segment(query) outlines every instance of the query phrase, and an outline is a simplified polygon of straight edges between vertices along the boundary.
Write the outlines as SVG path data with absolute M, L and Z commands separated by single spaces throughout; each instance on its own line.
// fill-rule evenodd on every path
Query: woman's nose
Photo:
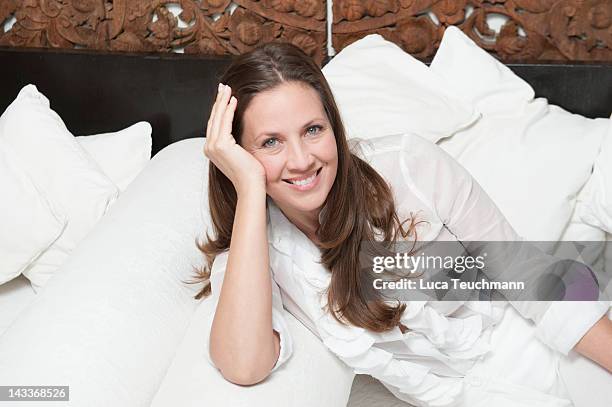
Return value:
M 299 172 L 304 171 L 311 169 L 313 161 L 313 158 L 311 154 L 308 149 L 303 146 L 300 142 L 292 143 L 289 149 L 289 154 L 287 164 L 287 169 L 293 171 Z

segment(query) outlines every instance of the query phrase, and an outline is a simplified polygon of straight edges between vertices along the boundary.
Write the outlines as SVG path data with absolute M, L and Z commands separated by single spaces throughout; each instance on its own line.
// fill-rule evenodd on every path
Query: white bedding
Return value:
M 39 294 L 35 295 L 25 278 L 19 277 L 0 288 L 0 330 L 12 326 L 0 338 L 0 383 L 27 385 L 53 384 L 70 386 L 70 406 L 198 406 L 203 405 L 260 406 L 277 405 L 343 407 L 390 407 L 409 406 L 392 396 L 377 380 L 361 375 L 357 376 L 326 350 L 323 344 L 293 317 L 287 318 L 296 344 L 294 354 L 285 367 L 257 386 L 243 387 L 228 383 L 206 360 L 204 342 L 208 338 L 203 329 L 206 314 L 211 311 L 208 301 L 199 302 L 192 299 L 198 288 L 181 283 L 191 277 L 192 266 L 201 265 L 202 257 L 193 242 L 209 221 L 201 203 L 205 203 L 202 188 L 207 170 L 200 139 L 185 140 L 168 146 L 155 157 L 83 242 L 60 271 Z
M 288 323 L 295 341 L 296 350 L 291 364 L 303 364 L 302 369 L 297 369 L 290 373 L 294 378 L 281 372 L 258 386 L 243 389 L 226 382 L 218 375 L 206 361 L 203 354 L 204 347 L 200 345 L 201 338 L 207 337 L 202 331 L 205 313 L 210 311 L 204 303 L 194 314 L 191 319 L 191 325 L 177 350 L 173 360 L 150 407 L 180 406 L 223 405 L 239 406 L 240 399 L 249 406 L 253 406 L 254 399 L 260 399 L 262 405 L 273 405 L 272 400 L 294 401 L 290 405 L 319 406 L 323 400 L 327 406 L 368 407 L 405 407 L 410 405 L 394 397 L 378 380 L 366 375 L 355 375 L 349 395 L 347 394 L 353 374 L 345 369 L 336 358 L 326 352 L 321 352 L 319 360 L 308 358 L 307 348 L 315 348 L 323 346 L 300 322 L 289 315 Z M 0 287 L 0 332 L 0 336 L 36 296 L 25 276 L 21 276 Z M 307 387 L 311 381 L 305 379 L 315 377 L 323 372 L 330 372 L 330 368 L 334 373 L 336 382 L 329 385 L 338 389 L 327 395 L 321 392 L 311 392 Z M 217 391 L 203 391 L 203 389 L 217 389 Z M 311 400 L 302 396 L 310 394 Z
M 207 315 L 214 310 L 210 301 L 204 301 L 196 312 L 183 341 L 179 346 L 172 364 L 151 406 L 156 407 L 176 406 L 187 407 L 213 406 L 218 407 L 260 407 L 277 406 L 310 407 L 320 406 L 331 407 L 346 407 L 354 375 L 352 370 L 326 349 L 323 343 L 300 322 L 290 314 L 286 313 L 285 318 L 292 336 L 294 349 L 292 357 L 282 367 L 271 374 L 265 381 L 253 386 L 239 386 L 226 381 L 221 375 L 206 359 L 204 341 L 208 341 L 208 332 Z
M 70 385 L 70 406 L 148 406 L 160 384 L 198 304 L 193 298 L 196 289 L 179 281 L 190 277 L 192 266 L 200 264 L 201 256 L 194 243 L 194 237 L 204 228 L 200 210 L 201 190 L 205 169 L 201 146 L 203 139 L 191 139 L 171 145 L 154 158 L 77 248 L 68 260 L 0 339 L 0 383 L 24 385 Z
M 21 275 L 16 278 L 0 286 L 0 337 L 18 317 L 21 312 L 33 301 L 36 295 L 29 281 L 25 276 Z
M 200 265 L 203 259 L 193 240 L 203 232 L 207 211 L 201 211 L 203 181 L 207 179 L 207 166 L 202 152 L 203 138 L 175 142 L 156 155 L 62 267 L 0 339 L 0 384 L 28 385 L 70 385 L 70 402 L 54 405 L 131 407 L 154 406 L 227 405 L 269 406 L 274 405 L 344 407 L 347 403 L 354 373 L 327 351 L 322 343 L 300 323 L 292 317 L 290 325 L 296 344 L 296 353 L 285 371 L 279 370 L 265 383 L 248 388 L 234 385 L 224 380 L 218 371 L 208 364 L 204 355 L 206 335 L 202 330 L 203 315 L 210 311 L 210 303 L 193 300 L 198 287 L 182 284 L 192 276 L 192 266 Z M 22 407 L 38 404 L 21 402 Z

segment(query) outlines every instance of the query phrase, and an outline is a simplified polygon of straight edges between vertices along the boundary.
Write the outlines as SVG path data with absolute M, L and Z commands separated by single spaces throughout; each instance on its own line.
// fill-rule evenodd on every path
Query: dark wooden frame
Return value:
M 0 48 L 0 112 L 6 108 L 25 84 L 33 83 L 51 100 L 51 106 L 62 117 L 70 131 L 77 136 L 118 130 L 140 120 L 150 121 L 153 128 L 153 153 L 178 140 L 205 135 L 205 126 L 220 75 L 232 58 L 225 56 L 202 56 L 170 53 L 164 54 L 99 53 L 85 50 L 66 51 L 41 49 Z M 610 64 L 594 63 L 575 63 L 571 64 L 509 64 L 510 68 L 533 86 L 537 96 L 549 98 L 549 102 L 588 117 L 609 117 L 612 106 L 612 70 Z

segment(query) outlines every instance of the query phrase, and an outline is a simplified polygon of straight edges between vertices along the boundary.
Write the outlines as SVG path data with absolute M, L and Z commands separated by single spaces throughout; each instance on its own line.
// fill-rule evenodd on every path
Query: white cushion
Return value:
M 580 200 L 582 204 L 580 216 L 583 221 L 591 225 L 602 229 L 609 233 L 612 233 L 612 122 L 602 145 L 601 150 L 595 162 L 593 172 L 585 188 L 585 193 L 582 195 Z
M 192 277 L 192 267 L 202 264 L 203 257 L 196 247 L 194 239 L 207 229 L 200 213 L 203 181 L 207 178 L 201 138 L 179 141 L 158 153 L 91 232 L 74 251 L 59 273 L 45 286 L 32 303 L 0 338 L 0 383 L 54 383 L 70 385 L 70 405 L 87 406 L 149 406 L 164 376 L 198 303 L 193 297 L 198 287 L 182 283 Z
M 443 77 L 446 82 L 446 89 L 464 101 L 469 103 L 482 113 L 487 114 L 493 114 L 498 113 L 504 115 L 511 113 L 520 113 L 525 105 L 534 99 L 535 92 L 530 85 L 491 55 L 482 49 L 458 28 L 454 26 L 448 26 L 445 31 L 439 48 L 430 65 L 430 69 Z
M 3 196 L 0 203 L 0 285 L 20 275 L 43 251 L 44 251 L 60 236 L 67 222 L 63 214 L 59 213 L 52 208 L 44 193 L 39 190 L 27 174 L 20 169 L 8 150 L 0 139 L 0 184 Z
M 307 407 L 317 406 L 334 407 L 346 407 L 349 398 L 351 386 L 355 375 L 352 370 L 327 349 L 321 340 L 292 315 L 285 311 L 285 316 L 294 349 L 291 358 L 264 381 L 254 386 L 237 386 L 224 379 L 221 375 L 206 359 L 207 348 L 202 345 L 208 343 L 209 335 L 207 320 L 214 309 L 209 301 L 203 301 L 197 310 L 182 342 L 178 347 L 172 363 L 150 407 L 163 407 L 171 405 L 196 407 L 206 405 L 221 407 L 246 406 L 253 407 L 284 406 Z M 214 389 L 214 391 L 202 391 L 202 389 Z
M 446 29 L 441 45 L 430 67 L 445 79 L 449 91 L 466 103 L 476 105 L 483 115 L 478 122 L 450 138 L 440 141 L 439 145 L 452 155 L 467 169 L 489 194 L 518 232 L 528 240 L 555 241 L 560 239 L 572 216 L 577 195 L 588 179 L 603 138 L 610 125 L 609 119 L 589 119 L 568 112 L 557 106 L 549 105 L 544 98 L 533 99 L 533 91 L 529 85 L 477 45 L 457 28 L 451 26 Z
M 23 273 L 31 282 L 34 289 L 38 291 L 64 262 L 80 241 L 84 238 L 103 215 L 119 194 L 118 189 L 79 145 L 57 114 L 50 107 L 49 100 L 37 90 L 34 85 L 27 85 L 20 92 L 16 99 L 6 110 L 0 118 L 0 141 L 12 150 L 15 160 L 28 174 L 55 208 L 65 214 L 68 224 L 60 237 Z
M 31 286 L 29 280 L 21 275 L 0 286 L 0 308 L 3 312 L 0 312 L 0 335 L 1 337 L 4 333 L 27 307 L 37 296 Z
M 463 104 L 445 91 L 443 81 L 424 64 L 378 34 L 371 34 L 349 45 L 338 54 L 322 69 L 332 90 L 348 134 L 349 138 L 368 138 L 394 134 L 415 133 L 434 142 L 449 136 L 471 124 L 478 119 L 478 114 L 470 105 Z
M 580 255 L 583 261 L 587 264 L 591 266 L 596 270 L 601 271 L 605 268 L 606 233 L 601 229 L 583 222 L 580 216 L 583 204 L 580 200 L 583 195 L 582 190 L 578 197 L 575 208 L 573 212 L 568 225 L 561 235 L 560 241 L 584 241 Z M 567 250 L 559 248 L 558 252 L 552 252 L 558 255 L 562 252 L 567 253 Z
M 129 127 L 115 132 L 75 137 L 79 143 L 120 190 L 124 191 L 145 166 L 151 157 L 152 137 L 151 139 L 152 128 L 148 122 L 139 122 Z

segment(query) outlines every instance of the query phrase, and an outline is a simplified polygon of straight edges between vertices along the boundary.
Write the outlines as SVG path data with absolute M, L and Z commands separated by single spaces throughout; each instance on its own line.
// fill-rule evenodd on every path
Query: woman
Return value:
M 199 246 L 208 259 L 208 267 L 198 277 L 206 284 L 196 298 L 212 294 L 217 308 L 210 322 L 210 359 L 228 381 L 245 385 L 258 383 L 286 362 L 292 353 L 291 339 L 281 312 L 283 305 L 322 339 L 325 345 L 358 373 L 372 374 L 399 398 L 417 405 L 473 405 L 483 394 L 466 390 L 466 381 L 477 371 L 491 373 L 489 339 L 497 322 L 509 319 L 504 302 L 390 302 L 373 295 L 360 273 L 359 255 L 363 242 L 386 241 L 470 241 L 521 240 L 488 197 L 464 169 L 433 144 L 411 135 L 380 137 L 360 152 L 351 152 L 332 93 L 319 68 L 295 46 L 271 42 L 237 58 L 223 75 L 207 127 L 205 154 L 210 160 L 209 201 L 215 235 Z M 537 393 L 542 405 L 568 406 L 554 368 L 561 354 L 574 349 L 612 371 L 612 355 L 606 350 L 612 343 L 612 326 L 606 315 L 608 303 L 554 303 L 547 307 L 540 303 L 518 302 L 512 304 L 523 317 L 536 322 L 534 333 L 551 348 L 536 344 L 539 361 L 551 373 L 518 384 Z M 510 391 L 499 398 L 487 398 L 494 404 L 515 393 L 522 393 L 508 405 L 534 405 L 531 393 Z M 495 382 L 482 391 L 492 393 Z M 563 321 L 555 317 L 563 312 Z

